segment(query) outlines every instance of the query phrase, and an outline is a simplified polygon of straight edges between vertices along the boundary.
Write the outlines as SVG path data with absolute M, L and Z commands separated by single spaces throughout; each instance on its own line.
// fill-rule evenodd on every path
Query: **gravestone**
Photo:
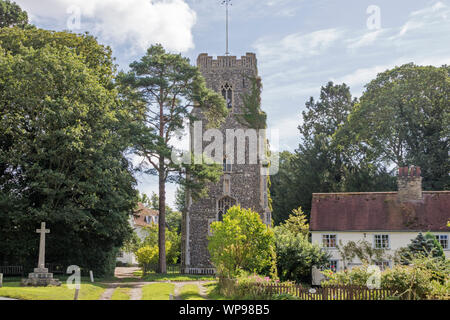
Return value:
M 60 286 L 61 282 L 57 279 L 53 279 L 53 273 L 49 273 L 47 268 L 45 268 L 45 234 L 50 233 L 50 230 L 45 228 L 45 222 L 41 222 L 41 229 L 37 229 L 35 233 L 40 233 L 39 257 L 38 262 L 38 267 L 34 269 L 34 272 L 29 274 L 28 279 L 22 279 L 21 286 L 47 286 L 49 285 Z
M 2 287 L 3 281 L 3 275 L 4 274 L 0 273 L 0 289 Z

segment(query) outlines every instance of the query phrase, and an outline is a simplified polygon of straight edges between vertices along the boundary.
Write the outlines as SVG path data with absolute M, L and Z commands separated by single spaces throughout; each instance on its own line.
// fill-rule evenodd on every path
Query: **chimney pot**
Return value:
M 421 184 L 422 180 L 421 175 L 421 171 L 420 167 L 410 166 L 412 167 L 403 167 L 399 168 L 399 175 L 397 180 L 398 188 L 398 199 L 401 201 L 422 200 L 422 188 Z

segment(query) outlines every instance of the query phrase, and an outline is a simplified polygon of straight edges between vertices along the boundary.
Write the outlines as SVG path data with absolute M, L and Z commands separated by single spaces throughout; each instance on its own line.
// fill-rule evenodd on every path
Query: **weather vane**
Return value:
M 228 45 L 229 41 L 228 42 L 229 32 L 229 6 L 231 6 L 232 5 L 231 0 L 223 0 L 221 4 L 226 6 L 226 53 L 225 53 L 228 57 L 229 53 L 229 49 Z

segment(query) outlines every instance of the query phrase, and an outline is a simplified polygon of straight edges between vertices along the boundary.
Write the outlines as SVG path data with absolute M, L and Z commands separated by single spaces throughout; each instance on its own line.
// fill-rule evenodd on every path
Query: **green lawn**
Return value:
M 20 286 L 20 282 L 6 282 L 2 288 L 0 288 L 0 296 L 24 300 L 74 300 L 75 289 L 69 289 L 65 283 L 58 287 L 54 286 L 46 287 L 24 287 Z M 101 296 L 105 289 L 105 287 L 100 284 L 85 283 L 81 283 L 78 300 L 98 300 Z
M 123 288 L 119 287 L 117 288 L 116 288 L 112 295 L 111 300 L 129 300 L 130 298 L 130 292 L 131 288 Z
M 134 273 L 136 275 L 141 277 L 140 280 L 145 281 L 151 282 L 156 281 L 206 281 L 212 281 L 216 279 L 215 276 L 209 275 L 191 275 L 185 274 L 187 275 L 172 273 L 174 274 L 164 274 L 150 273 L 142 277 L 142 273 L 143 272 L 139 271 Z M 136 279 L 133 280 L 136 281 Z
M 189 285 L 184 285 L 180 290 L 179 295 L 180 293 L 180 299 L 183 300 L 205 300 L 200 294 L 198 285 L 194 284 L 187 284 Z
M 174 291 L 175 285 L 170 283 L 159 283 L 155 284 L 151 284 L 143 286 L 142 291 L 142 300 L 169 300 L 170 296 L 170 294 L 174 295 Z
M 204 286 L 207 290 L 207 295 L 210 300 L 227 300 L 227 298 L 222 295 L 218 292 L 218 282 L 212 282 L 210 283 L 204 284 Z

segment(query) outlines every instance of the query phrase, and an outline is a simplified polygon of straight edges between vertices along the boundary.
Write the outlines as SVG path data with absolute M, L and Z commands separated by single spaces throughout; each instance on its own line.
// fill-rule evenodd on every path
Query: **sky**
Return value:
M 450 0 L 233 0 L 230 8 L 229 45 L 231 55 L 241 56 L 248 52 L 256 53 L 258 61 L 258 70 L 263 82 L 262 109 L 268 113 L 268 129 L 279 130 L 279 149 L 293 151 L 298 147 L 300 139 L 297 127 L 302 123 L 301 113 L 305 107 L 305 102 L 312 96 L 317 99 L 321 87 L 329 81 L 348 84 L 354 97 L 360 97 L 364 90 L 364 86 L 380 72 L 407 63 L 439 66 L 450 63 Z M 152 44 L 159 43 L 172 52 L 188 57 L 194 65 L 198 54 L 205 52 L 213 56 L 225 55 L 225 8 L 219 0 L 14 0 L 29 13 L 31 22 L 38 27 L 55 30 L 69 30 L 79 33 L 87 31 L 97 37 L 100 43 L 111 46 L 119 69 L 127 70 L 130 63 L 139 59 Z M 139 191 L 149 195 L 158 190 L 156 177 L 137 176 Z M 170 205 L 174 204 L 175 185 L 167 185 L 167 199 Z

